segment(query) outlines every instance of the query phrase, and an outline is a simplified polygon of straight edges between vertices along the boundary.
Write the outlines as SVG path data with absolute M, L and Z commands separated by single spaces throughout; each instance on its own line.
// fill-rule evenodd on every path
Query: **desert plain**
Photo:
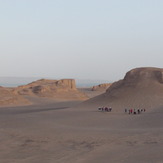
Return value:
M 80 92 L 74 86 L 73 81 L 55 81 L 55 87 L 53 82 L 53 86 L 45 81 L 43 85 L 39 85 L 31 84 L 12 90 L 12 96 L 20 96 L 21 105 L 15 102 L 8 105 L 1 105 L 0 112 L 0 138 L 1 142 L 0 149 L 0 163 L 88 163 L 163 163 L 163 79 L 162 75 L 163 69 L 155 68 L 140 68 L 129 71 L 125 76 L 124 79 L 114 83 L 105 91 L 100 94 L 95 91 L 91 91 L 84 89 Z M 125 108 L 147 109 L 140 114 L 129 114 L 124 112 Z M 98 107 L 102 106 L 113 107 L 111 112 L 98 111 Z M 69 86 L 68 90 L 63 83 Z M 26 104 L 22 106 L 22 100 Z M 59 90 L 55 88 L 59 86 Z M 67 100 L 65 96 L 69 96 Z

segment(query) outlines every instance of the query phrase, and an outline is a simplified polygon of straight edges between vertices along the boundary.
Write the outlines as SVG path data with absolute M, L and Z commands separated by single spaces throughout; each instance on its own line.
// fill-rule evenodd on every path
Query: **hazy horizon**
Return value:
M 0 77 L 0 86 L 7 87 L 16 87 L 21 85 L 25 85 L 38 80 L 42 79 L 41 77 Z M 104 80 L 100 80 L 96 79 L 98 80 L 84 79 L 75 79 L 76 85 L 78 87 L 90 87 L 101 84 L 106 83 L 111 83 L 115 81 Z M 45 79 L 56 80 L 61 80 L 57 78 L 51 78 L 47 77 L 43 79 Z
M 123 78 L 126 72 L 134 68 L 141 67 L 162 67 L 163 54 L 163 23 L 162 19 L 163 15 L 163 1 L 159 0 L 154 1 L 150 0 L 139 0 L 135 1 L 125 0 L 124 1 L 118 0 L 85 0 L 81 1 L 69 0 L 49 0 L 45 1 L 41 0 L 8 0 L 6 1 L 0 1 L 0 18 L 1 22 L 0 31 L 0 52 L 1 56 L 0 63 L 0 77 L 9 76 L 27 77 L 58 78 L 56 79 L 67 78 L 79 79 L 104 80 L 115 81 Z

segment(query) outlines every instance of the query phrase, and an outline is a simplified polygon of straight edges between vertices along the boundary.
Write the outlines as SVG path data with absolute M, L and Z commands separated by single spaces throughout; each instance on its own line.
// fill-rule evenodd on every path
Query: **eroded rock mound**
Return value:
M 71 100 L 83 100 L 87 99 L 87 96 L 83 93 L 77 90 L 76 87 L 75 81 L 74 79 L 70 79 L 54 80 L 41 79 L 26 85 L 17 87 L 14 91 L 16 93 L 20 95 L 26 95 L 43 97 L 47 97 L 54 98 L 62 100 L 64 99 Z
M 106 93 L 91 99 L 86 102 L 88 104 L 92 104 L 96 106 L 101 106 L 105 105 L 114 107 L 116 111 L 126 108 L 143 108 L 150 109 L 156 107 L 162 106 L 163 104 L 163 69 L 161 68 L 136 68 L 126 73 L 124 79 L 114 83 L 107 89 Z
M 13 89 L 6 88 L 2 87 L 0 87 L 0 106 L 4 106 L 8 105 L 6 106 L 15 105 L 23 105 L 30 104 L 30 102 L 26 99 L 17 94 L 14 93 Z
M 109 94 L 115 90 L 119 89 L 134 88 L 139 89 L 141 88 L 147 92 L 147 87 L 148 89 L 148 91 L 156 91 L 154 92 L 158 93 L 158 89 L 155 88 L 159 88 L 163 86 L 163 69 L 157 68 L 136 68 L 138 69 L 134 69 L 126 73 L 124 79 L 114 83 L 107 91 Z
M 104 91 L 110 87 L 111 85 L 111 83 L 102 83 L 104 84 L 100 84 L 96 86 L 94 86 L 92 87 L 92 91 Z

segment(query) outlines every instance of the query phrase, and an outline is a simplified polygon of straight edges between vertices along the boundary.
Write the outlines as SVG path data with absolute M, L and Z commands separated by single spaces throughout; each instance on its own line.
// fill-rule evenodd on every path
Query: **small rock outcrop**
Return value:
M 94 91 L 104 91 L 108 89 L 111 85 L 111 83 L 103 83 L 105 84 L 100 84 L 96 86 L 93 86 L 91 90 Z
M 28 101 L 28 100 L 21 96 L 17 94 L 15 94 L 13 90 L 8 88 L 0 87 L 0 106 L 4 106 L 8 105 L 6 106 L 15 105 L 26 105 L 31 103 Z

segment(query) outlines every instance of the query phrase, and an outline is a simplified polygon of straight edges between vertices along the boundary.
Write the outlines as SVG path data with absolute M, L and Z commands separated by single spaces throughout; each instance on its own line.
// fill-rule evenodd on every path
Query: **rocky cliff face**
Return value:
M 78 90 L 76 88 L 76 84 L 74 79 L 64 79 L 57 81 L 57 85 L 60 85 L 65 86 L 63 85 L 68 86 L 66 87 L 72 90 Z

